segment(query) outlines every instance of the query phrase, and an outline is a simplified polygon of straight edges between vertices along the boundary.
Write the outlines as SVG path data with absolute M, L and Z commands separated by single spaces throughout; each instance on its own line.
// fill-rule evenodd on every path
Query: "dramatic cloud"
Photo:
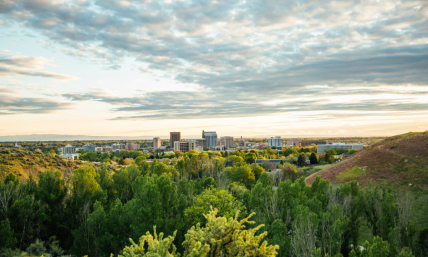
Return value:
M 384 87 L 427 86 L 428 76 L 428 3 L 424 1 L 331 1 L 327 0 L 293 1 L 256 0 L 149 1 L 125 1 L 103 0 L 73 1 L 7 0 L 0 3 L 0 11 L 5 19 L 40 32 L 50 41 L 60 45 L 66 54 L 94 61 L 110 69 L 119 69 L 125 57 L 133 57 L 139 72 L 146 72 L 174 79 L 178 83 L 192 83 L 198 85 L 198 92 L 190 91 L 151 92 L 132 97 L 118 97 L 102 92 L 73 93 L 63 94 L 68 100 L 104 102 L 112 105 L 111 112 L 120 113 L 117 119 L 151 119 L 231 117 L 268 115 L 296 111 L 311 111 L 352 110 L 363 112 L 375 109 L 381 111 L 410 111 L 425 110 L 426 91 L 408 93 L 402 90 L 386 89 Z M 65 80 L 69 76 L 39 71 L 28 71 L 42 67 L 45 60 L 35 58 L 30 62 L 20 58 L 0 59 L 0 76 L 22 75 L 45 76 Z M 349 100 L 338 102 L 338 98 Z

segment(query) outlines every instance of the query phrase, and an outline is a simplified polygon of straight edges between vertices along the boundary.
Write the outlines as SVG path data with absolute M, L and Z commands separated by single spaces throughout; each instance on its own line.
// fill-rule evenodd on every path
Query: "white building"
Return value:
M 125 148 L 125 144 L 115 143 L 113 144 L 112 145 L 112 149 L 113 151 L 117 151 L 124 150 Z
M 153 149 L 156 150 L 160 148 L 161 146 L 161 139 L 159 137 L 155 137 L 154 139 L 153 137 Z
M 279 136 L 275 137 L 272 137 L 268 139 L 268 144 L 270 147 L 281 148 L 282 148 L 283 145 L 282 138 Z
M 70 154 L 60 154 L 60 156 L 67 159 L 78 160 L 79 158 L 79 154 L 77 153 L 74 153 Z
M 69 144 L 64 147 L 58 149 L 58 151 L 63 153 L 64 154 L 71 154 L 76 152 L 76 148 L 73 146 Z

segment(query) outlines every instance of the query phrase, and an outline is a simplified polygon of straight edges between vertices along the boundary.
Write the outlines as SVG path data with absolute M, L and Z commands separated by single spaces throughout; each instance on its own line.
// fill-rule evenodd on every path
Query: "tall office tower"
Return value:
M 174 147 L 174 142 L 177 141 L 181 141 L 181 132 L 170 132 L 170 148 L 173 149 Z
M 205 132 L 203 129 L 202 134 L 203 138 L 205 138 L 207 143 L 207 148 L 215 148 L 213 147 L 217 146 L 217 133 L 215 132 Z
M 153 149 L 156 150 L 160 148 L 161 146 L 161 139 L 159 137 L 155 137 L 154 139 L 153 137 Z
M 272 137 L 268 139 L 268 144 L 270 147 L 281 148 L 282 148 L 283 145 L 282 138 L 279 136 L 275 137 Z
M 229 136 L 223 136 L 225 137 L 221 137 L 220 140 L 221 144 L 224 145 L 225 149 L 230 148 L 228 147 L 233 147 L 234 143 L 233 142 L 233 137 Z

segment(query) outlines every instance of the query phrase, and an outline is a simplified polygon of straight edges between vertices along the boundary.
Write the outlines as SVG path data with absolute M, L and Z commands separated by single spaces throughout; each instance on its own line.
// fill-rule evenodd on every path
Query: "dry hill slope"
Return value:
M 373 183 L 380 183 L 384 182 L 393 185 L 407 185 L 410 183 L 417 187 L 428 189 L 428 131 L 420 133 L 408 133 L 387 138 L 377 143 L 334 165 L 311 176 L 306 179 L 306 183 L 312 183 L 315 177 L 319 176 L 324 179 L 328 179 L 334 183 L 344 183 L 352 180 L 356 180 L 363 186 L 370 182 Z

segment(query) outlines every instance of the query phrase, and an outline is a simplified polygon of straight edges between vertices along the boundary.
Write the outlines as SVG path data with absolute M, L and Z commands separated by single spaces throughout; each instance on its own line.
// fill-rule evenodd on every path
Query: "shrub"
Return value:
M 26 250 L 27 253 L 30 254 L 38 256 L 44 254 L 46 251 L 46 249 L 44 245 L 44 242 L 38 239 L 36 239 L 36 242 L 30 245 Z

